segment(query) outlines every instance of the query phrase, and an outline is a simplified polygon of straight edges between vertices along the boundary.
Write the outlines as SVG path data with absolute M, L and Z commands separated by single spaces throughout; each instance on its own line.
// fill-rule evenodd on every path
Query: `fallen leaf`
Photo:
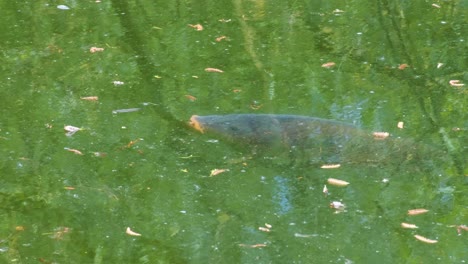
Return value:
M 432 6 L 436 8 L 441 8 L 441 6 L 437 4 L 433 3 Z
M 419 228 L 417 226 L 413 224 L 405 223 L 403 223 L 405 222 L 401 223 L 401 227 L 404 228 L 411 229 L 415 229 Z
M 225 72 L 221 70 L 216 68 L 205 68 L 205 71 L 208 72 L 213 72 L 222 73 Z
M 390 134 L 387 132 L 373 132 L 374 139 L 380 140 L 387 139 L 385 138 L 389 137 Z
M 460 80 L 450 80 L 449 83 L 451 86 L 458 87 L 464 86 L 466 84 L 460 83 Z
M 67 136 L 71 136 L 72 135 L 82 129 L 74 126 L 68 125 L 66 125 L 65 127 L 64 125 L 64 130 L 68 132 L 67 135 Z
M 401 121 L 397 123 L 397 126 L 399 129 L 403 129 L 404 125 L 404 122 Z
M 331 169 L 340 168 L 341 165 L 339 164 L 325 164 L 321 166 L 321 168 L 326 169 Z
M 324 185 L 323 192 L 325 195 L 328 195 L 329 191 L 328 193 L 328 189 L 326 185 Z
M 15 229 L 17 231 L 24 231 L 25 229 L 25 227 L 23 226 L 16 226 Z
M 75 187 L 67 186 L 65 186 L 64 189 L 67 190 L 75 190 Z
M 403 70 L 408 67 L 410 66 L 407 64 L 400 64 L 398 67 L 399 70 Z
M 64 149 L 75 154 L 79 155 L 83 155 L 83 154 L 82 152 L 78 150 L 65 147 Z
M 86 97 L 82 97 L 79 99 L 83 100 L 92 101 L 96 101 L 98 100 L 98 96 L 88 96 Z
M 126 235 L 127 234 L 131 236 L 141 236 L 141 234 L 139 233 L 137 233 L 131 230 L 130 227 L 127 227 L 126 231 Z
M 336 186 L 346 186 L 350 184 L 350 183 L 343 180 L 341 180 L 333 178 L 330 178 L 327 180 L 328 184 Z
M 141 110 L 141 108 L 129 108 L 127 109 L 121 109 L 113 110 L 112 112 L 113 114 L 124 113 L 135 112 Z
M 95 47 L 91 47 L 90 50 L 91 53 L 102 52 L 104 51 L 104 48 Z
M 193 101 L 197 100 L 197 98 L 191 95 L 185 95 L 185 96 L 188 100 Z
M 225 36 L 221 36 L 215 39 L 217 40 L 215 41 L 220 42 L 222 40 L 228 38 Z
M 428 239 L 428 238 L 418 235 L 414 235 L 414 237 L 420 241 L 424 242 L 425 243 L 433 244 L 439 242 L 436 240 Z
M 187 25 L 197 30 L 198 31 L 202 31 L 203 30 L 203 26 L 200 24 L 196 24 L 194 25 L 191 24 Z
M 212 171 L 211 169 L 210 176 L 210 177 L 215 176 L 224 172 L 229 171 L 229 169 L 213 169 Z
M 408 210 L 408 215 L 417 215 L 427 213 L 429 210 L 421 208 L 417 208 L 419 209 L 414 209 Z
M 116 81 L 111 82 L 116 86 L 124 85 L 124 82 L 116 80 Z
M 338 201 L 334 201 L 330 203 L 330 208 L 336 209 L 337 210 L 342 211 L 347 207 L 344 204 Z
M 321 67 L 327 68 L 331 68 L 335 66 L 337 64 L 333 62 L 328 62 L 321 65 Z
M 272 228 L 272 225 L 271 225 L 267 223 L 265 223 L 265 226 L 268 228 Z
M 264 244 L 255 244 L 251 245 L 243 244 L 239 244 L 239 246 L 244 247 L 256 248 L 261 247 L 265 247 L 268 245 Z
M 266 232 L 270 232 L 270 229 L 265 227 L 259 227 L 258 229 L 261 231 Z

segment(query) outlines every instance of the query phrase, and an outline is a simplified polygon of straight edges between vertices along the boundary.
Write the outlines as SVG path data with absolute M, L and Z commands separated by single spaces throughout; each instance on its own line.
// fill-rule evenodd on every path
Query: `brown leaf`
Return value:
M 439 242 L 436 240 L 428 239 L 428 238 L 418 235 L 414 235 L 414 237 L 420 241 L 424 242 L 425 243 L 433 244 Z
M 91 47 L 90 50 L 91 53 L 102 52 L 104 51 L 104 48 L 95 47 Z
M 210 177 L 215 176 L 224 172 L 229 171 L 229 169 L 213 169 L 212 171 L 211 169 Z
M 64 149 L 75 154 L 79 155 L 83 155 L 83 154 L 82 152 L 78 150 L 65 147 Z
M 427 213 L 429 210 L 421 208 L 417 208 L 419 209 L 414 209 L 408 210 L 408 215 L 417 215 Z
M 325 164 L 321 166 L 321 168 L 326 169 L 331 169 L 340 168 L 341 165 L 339 164 Z
M 321 67 L 327 68 L 331 68 L 335 66 L 337 64 L 333 62 L 328 62 L 321 65 Z
M 126 235 L 127 234 L 131 236 L 143 236 L 139 233 L 137 233 L 131 230 L 130 227 L 127 227 L 126 231 Z
M 350 183 L 345 181 L 333 178 L 330 178 L 326 181 L 330 184 L 336 186 L 346 186 L 350 184 Z
M 88 96 L 86 97 L 82 97 L 79 99 L 83 100 L 92 101 L 96 101 L 98 100 L 98 96 Z
M 419 228 L 417 226 L 413 224 L 405 223 L 403 223 L 405 222 L 401 223 L 401 227 L 404 228 L 411 229 L 415 229 Z
M 373 132 L 374 139 L 380 140 L 387 139 L 385 138 L 389 137 L 390 134 L 387 132 Z
M 196 24 L 194 25 L 191 24 L 187 25 L 197 30 L 198 31 L 202 31 L 203 30 L 203 26 L 200 24 Z
M 222 73 L 225 72 L 221 70 L 216 68 L 205 68 L 205 71 L 208 72 L 213 72 Z

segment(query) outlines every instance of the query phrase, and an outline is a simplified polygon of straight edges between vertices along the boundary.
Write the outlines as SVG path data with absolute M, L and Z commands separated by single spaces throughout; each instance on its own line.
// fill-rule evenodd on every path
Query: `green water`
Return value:
M 467 4 L 463 1 L 428 2 L 388 1 L 116 1 L 12 1 L 0 2 L 1 113 L 0 125 L 0 263 L 463 263 L 468 261 L 468 232 L 453 226 L 468 225 L 467 190 L 468 86 L 449 85 L 450 79 L 467 83 Z M 383 131 L 440 149 L 447 153 L 446 162 L 435 166 L 429 161 L 423 167 L 354 165 L 329 170 L 316 167 L 286 167 L 289 161 L 270 156 L 251 159 L 249 153 L 206 134 L 201 134 L 187 127 L 189 116 L 228 113 L 269 113 L 306 115 L 343 121 L 374 131 Z M 330 176 L 352 183 L 345 188 L 327 185 Z M 337 213 L 328 206 L 333 200 L 346 204 L 345 211 Z M 429 213 L 408 217 L 407 209 L 426 208 Z M 414 239 L 415 234 L 439 241 L 433 245 Z M 69 137 L 64 130 L 68 124 L 82 129 Z M 401 222 L 416 224 L 419 229 L 402 229 Z M 212 169 L 230 169 L 223 173 L 210 177 Z M 142 236 L 126 235 L 127 226 Z M 97 102 L 80 99 L 97 95 Z M 329 190 L 328 197 L 321 192 L 326 183 Z M 335 62 L 331 68 L 321 66 L 327 62 Z M 404 129 L 396 128 L 399 121 L 404 122 Z M 205 68 L 215 68 L 224 72 L 213 72 Z M 91 53 L 93 47 L 104 49 Z

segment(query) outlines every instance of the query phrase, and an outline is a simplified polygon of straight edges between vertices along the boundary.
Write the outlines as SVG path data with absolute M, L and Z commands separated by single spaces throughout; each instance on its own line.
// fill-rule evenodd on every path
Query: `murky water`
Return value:
M 5 1 L 0 5 L 1 43 L 0 191 L 2 223 L 0 231 L 0 257 L 4 263 L 427 263 L 462 263 L 467 261 L 467 145 L 467 107 L 465 37 L 466 6 L 461 1 L 438 3 L 417 3 L 306 1 L 248 1 L 234 0 L 205 3 L 170 1 L 68 1 L 57 3 L 46 1 Z M 326 169 L 306 163 L 291 163 L 289 155 L 266 153 L 257 157 L 246 149 L 214 136 L 193 131 L 187 123 L 191 116 L 233 113 L 295 114 L 337 120 L 353 124 L 366 131 L 381 131 L 435 149 L 446 156 L 440 164 L 430 155 L 420 163 L 409 162 L 384 164 L 351 163 L 336 169 Z M 351 183 L 344 188 L 327 184 L 327 178 L 337 178 Z M 424 207 L 428 213 L 408 216 L 407 210 Z M 417 225 L 417 229 L 402 229 L 401 222 Z M 344 209 L 329 208 L 332 201 L 344 204 Z M 71 134 L 63 129 L 66 125 L 79 128 Z M 429 239 L 420 242 L 415 235 Z

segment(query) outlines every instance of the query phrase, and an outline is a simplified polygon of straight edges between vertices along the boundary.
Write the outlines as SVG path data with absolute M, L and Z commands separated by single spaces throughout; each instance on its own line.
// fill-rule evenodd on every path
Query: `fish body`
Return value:
M 274 155 L 288 153 L 307 159 L 311 161 L 320 161 L 328 163 L 346 160 L 357 160 L 370 161 L 383 158 L 382 151 L 388 150 L 387 140 L 377 140 L 372 134 L 360 129 L 353 125 L 337 121 L 313 117 L 293 115 L 261 114 L 232 114 L 224 115 L 192 116 L 189 123 L 195 129 L 203 133 L 216 134 L 232 142 L 239 143 L 257 150 L 262 150 Z

